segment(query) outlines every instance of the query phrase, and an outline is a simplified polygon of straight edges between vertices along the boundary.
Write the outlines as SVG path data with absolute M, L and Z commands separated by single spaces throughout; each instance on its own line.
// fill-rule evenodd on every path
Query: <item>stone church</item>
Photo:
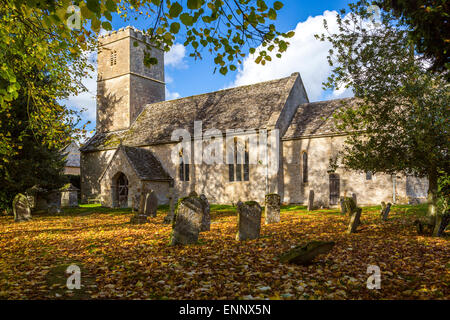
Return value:
M 265 194 L 276 192 L 280 195 L 283 203 L 306 204 L 310 190 L 314 190 L 316 205 L 331 206 L 337 205 L 340 196 L 351 196 L 355 193 L 359 205 L 378 204 L 382 201 L 400 203 L 423 200 L 426 196 L 427 186 L 423 180 L 409 177 L 349 171 L 342 167 L 333 170 L 330 166 L 330 158 L 334 157 L 345 141 L 345 135 L 334 129 L 332 115 L 341 105 L 341 100 L 334 100 L 310 103 L 299 72 L 285 78 L 168 101 L 165 101 L 164 53 L 150 45 L 148 38 L 138 30 L 128 27 L 99 38 L 97 93 L 97 124 L 96 133 L 81 149 L 81 189 L 83 202 L 97 200 L 107 207 L 130 206 L 132 197 L 140 192 L 141 188 L 155 190 L 160 203 L 167 203 L 170 190 L 177 197 L 182 197 L 195 190 L 198 194 L 204 193 L 211 203 L 235 203 L 239 200 L 254 200 L 263 204 Z M 258 150 L 250 150 L 245 142 L 249 137 L 237 131 L 235 140 L 226 140 L 227 147 L 234 148 L 237 140 L 244 143 L 244 163 L 224 164 L 193 163 L 183 161 L 185 155 L 180 156 L 179 161 L 173 161 L 172 151 L 180 142 L 172 139 L 173 130 L 184 129 L 193 135 L 191 153 L 195 153 L 194 121 L 201 121 L 203 133 L 213 128 L 223 132 L 235 130 L 251 130 L 268 135 L 276 129 L 278 133 L 276 152 L 267 152 L 268 161 L 264 163 L 248 164 L 248 155 Z M 144 63 L 149 55 L 157 58 L 158 64 L 147 67 Z M 267 166 L 276 156 L 279 163 L 278 170 L 268 170 Z

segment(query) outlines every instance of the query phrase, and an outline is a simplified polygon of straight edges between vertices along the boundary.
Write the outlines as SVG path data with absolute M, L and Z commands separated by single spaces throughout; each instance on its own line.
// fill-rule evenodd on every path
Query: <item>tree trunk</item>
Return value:
M 437 170 L 430 170 L 428 177 L 429 181 L 428 198 L 428 210 L 427 214 L 430 219 L 430 221 L 434 226 L 433 232 L 433 236 L 437 236 L 441 220 L 436 216 L 438 215 L 437 208 L 437 201 L 438 179 L 438 175 Z

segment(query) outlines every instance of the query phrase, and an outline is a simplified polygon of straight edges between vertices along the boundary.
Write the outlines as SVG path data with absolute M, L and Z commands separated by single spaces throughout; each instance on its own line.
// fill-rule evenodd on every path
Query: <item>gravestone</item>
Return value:
M 168 197 L 169 199 L 169 211 L 165 218 L 164 219 L 163 223 L 166 224 L 172 224 L 174 220 L 175 212 L 175 203 L 176 199 L 175 195 L 175 191 L 173 187 L 172 187 L 170 188 L 169 189 Z
M 278 194 L 272 193 L 274 194 L 269 194 L 265 196 L 265 224 L 279 223 L 280 221 L 280 214 L 281 198 Z
M 74 186 L 70 183 L 61 188 L 61 206 L 64 207 L 77 207 L 78 205 L 78 195 L 79 189 Z
M 360 224 L 360 219 L 362 211 L 362 209 L 357 207 L 351 214 L 349 225 L 347 231 L 348 234 L 355 233 L 357 230 L 357 228 Z
M 321 254 L 325 254 L 329 253 L 336 243 L 334 242 L 316 241 L 312 241 L 304 245 L 299 245 L 280 256 L 279 260 L 283 263 L 291 263 L 301 265 L 307 264 L 311 262 L 315 257 Z
M 146 196 L 145 198 L 145 193 L 143 189 L 143 187 L 142 186 L 140 191 L 139 198 L 139 205 L 138 210 L 139 214 L 144 214 L 145 204 Z
M 340 197 L 340 202 L 341 214 L 346 214 L 345 198 L 344 197 Z
M 14 197 L 13 201 L 13 205 L 14 221 L 16 222 L 27 221 L 31 219 L 31 209 L 29 200 L 27 196 L 23 194 L 19 193 Z
M 143 214 L 147 216 L 156 217 L 158 204 L 158 200 L 155 192 L 154 191 L 150 191 L 150 192 L 146 194 L 144 209 L 144 210 Z
M 258 203 L 254 201 L 243 203 L 240 200 L 237 205 L 238 223 L 238 231 L 236 235 L 236 240 L 242 241 L 245 240 L 257 239 L 260 235 L 261 223 L 261 217 L 262 209 Z
M 354 211 L 355 211 L 357 207 L 355 202 L 353 198 L 349 197 L 344 197 L 343 200 L 344 207 L 345 209 L 345 213 L 351 216 Z
M 48 209 L 48 213 L 53 214 L 57 214 L 61 212 L 61 192 L 58 190 L 53 190 L 55 191 L 50 191 L 47 195 L 47 201 Z
M 388 203 L 386 206 L 385 202 L 382 202 L 381 205 L 382 209 L 380 213 L 383 221 L 387 221 L 388 220 L 388 216 L 390 211 L 390 209 L 392 205 L 391 203 Z
M 314 190 L 310 190 L 308 200 L 308 205 L 307 209 L 308 211 L 312 211 L 314 209 L 313 205 L 314 207 Z
M 355 204 L 356 207 L 357 205 L 357 197 L 356 193 L 352 193 L 352 198 Z
M 178 207 L 175 213 L 174 221 L 170 245 L 181 245 L 194 244 L 198 242 L 198 237 L 202 226 L 203 212 L 203 204 L 199 197 L 189 196 L 180 200 Z
M 210 212 L 210 205 L 208 200 L 204 194 L 201 194 L 199 198 L 202 204 L 203 217 L 202 218 L 201 232 L 206 231 L 210 231 L 210 225 L 211 221 Z

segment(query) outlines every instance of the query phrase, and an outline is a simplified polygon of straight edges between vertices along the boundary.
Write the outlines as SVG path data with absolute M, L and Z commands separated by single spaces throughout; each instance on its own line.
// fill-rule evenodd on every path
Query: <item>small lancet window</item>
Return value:
M 308 181 L 308 156 L 307 152 L 303 152 L 302 155 L 302 179 L 303 183 L 307 183 Z
M 183 155 L 183 150 L 181 150 L 179 154 L 179 173 L 180 181 L 189 181 L 189 163 L 185 163 Z

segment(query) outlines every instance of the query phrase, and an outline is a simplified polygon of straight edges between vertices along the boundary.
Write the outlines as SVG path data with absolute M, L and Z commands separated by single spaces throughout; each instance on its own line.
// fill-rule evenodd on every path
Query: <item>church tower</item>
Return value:
M 140 31 L 127 27 L 118 31 L 114 31 L 107 35 L 99 37 L 97 91 L 97 117 L 96 122 L 97 132 L 107 132 L 127 129 L 133 122 L 147 104 L 158 102 L 165 100 L 164 63 L 164 52 L 150 45 L 150 39 Z M 146 66 L 143 59 L 156 58 L 157 64 Z

